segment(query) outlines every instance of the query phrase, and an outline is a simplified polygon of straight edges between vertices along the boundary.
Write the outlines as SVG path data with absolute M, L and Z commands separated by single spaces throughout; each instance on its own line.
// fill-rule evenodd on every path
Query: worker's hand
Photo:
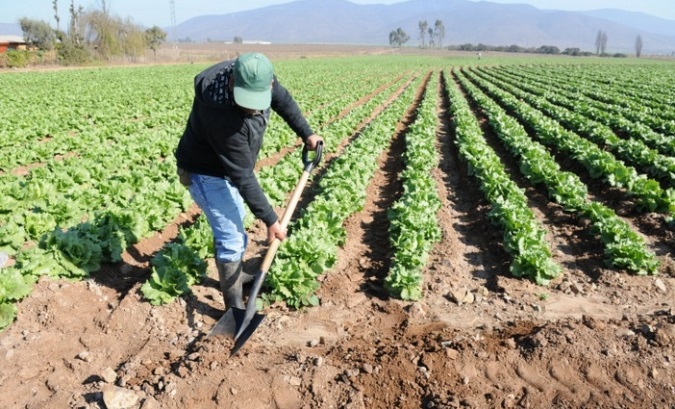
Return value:
M 323 138 L 320 136 L 316 134 L 312 134 L 306 139 L 305 143 L 310 151 L 315 151 L 319 142 L 323 142 Z
M 268 234 L 268 244 L 271 244 L 275 238 L 280 239 L 278 240 L 283 241 L 286 237 L 286 229 L 282 229 L 281 225 L 279 221 L 278 221 L 273 224 L 269 226 L 268 227 L 267 236 Z

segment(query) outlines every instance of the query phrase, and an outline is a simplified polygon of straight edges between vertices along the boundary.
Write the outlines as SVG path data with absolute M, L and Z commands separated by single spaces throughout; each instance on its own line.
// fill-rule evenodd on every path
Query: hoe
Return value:
M 237 308 L 230 308 L 212 329 L 208 336 L 219 335 L 225 335 L 234 336 L 235 343 L 229 356 L 235 355 L 251 336 L 258 327 L 264 318 L 263 314 L 256 312 L 256 299 L 275 256 L 281 241 L 275 238 L 270 245 L 264 259 L 252 285 L 245 310 Z M 314 160 L 309 160 L 308 155 L 308 150 L 306 146 L 303 148 L 302 157 L 304 168 L 301 176 L 290 198 L 280 223 L 283 229 L 286 228 L 294 211 L 311 172 L 321 161 L 323 146 L 322 142 L 317 146 Z M 234 321 L 234 330 L 232 327 Z

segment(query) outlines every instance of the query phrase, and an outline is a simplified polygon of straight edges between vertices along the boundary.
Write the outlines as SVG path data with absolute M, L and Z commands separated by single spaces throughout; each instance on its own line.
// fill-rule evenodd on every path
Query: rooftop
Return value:
M 22 36 L 14 35 L 0 35 L 0 43 L 25 43 L 25 41 L 23 37 Z

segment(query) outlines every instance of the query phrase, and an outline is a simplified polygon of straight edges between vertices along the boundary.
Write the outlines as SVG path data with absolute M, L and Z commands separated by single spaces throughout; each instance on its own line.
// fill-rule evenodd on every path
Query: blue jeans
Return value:
M 215 257 L 217 261 L 225 262 L 238 261 L 242 259 L 248 242 L 248 238 L 244 228 L 243 222 L 245 215 L 244 201 L 238 191 L 229 180 L 221 178 L 191 173 L 190 178 L 191 183 L 189 191 L 193 199 L 201 209 L 209 222 L 214 237 L 215 251 Z

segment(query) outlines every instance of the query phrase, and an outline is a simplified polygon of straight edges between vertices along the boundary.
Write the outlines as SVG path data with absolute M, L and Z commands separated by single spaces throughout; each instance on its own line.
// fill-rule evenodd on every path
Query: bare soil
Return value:
M 128 250 L 120 264 L 110 265 L 84 282 L 40 280 L 31 295 L 20 303 L 17 321 L 0 334 L 0 395 L 3 408 L 166 408 L 301 409 L 336 408 L 675 408 L 675 324 L 672 232 L 658 216 L 626 216 L 648 234 L 663 263 L 658 277 L 640 277 L 605 268 L 600 250 L 583 225 L 529 191 L 542 218 L 549 220 L 556 260 L 566 268 L 563 275 L 547 288 L 510 276 L 507 256 L 500 247 L 500 235 L 487 219 L 488 206 L 457 154 L 445 98 L 438 108 L 437 148 L 442 161 L 434 173 L 444 206 L 438 215 L 444 238 L 435 246 L 426 269 L 424 298 L 416 303 L 389 298 L 382 286 L 391 255 L 386 211 L 400 193 L 399 173 L 407 123 L 414 117 L 414 109 L 402 121 L 390 147 L 379 157 L 378 170 L 368 188 L 365 208 L 346 221 L 347 239 L 336 266 L 321 277 L 320 306 L 294 311 L 277 304 L 265 310 L 266 318 L 239 354 L 229 358 L 232 339 L 205 336 L 224 312 L 212 259 L 207 280 L 193 288 L 193 293 L 167 305 L 154 307 L 142 298 L 139 288 L 149 275 L 149 260 L 162 245 L 176 237 L 177 226 L 194 221 L 197 209 L 182 215 L 162 232 Z M 246 268 L 255 270 L 266 249 L 264 227 L 258 223 L 251 229 Z

